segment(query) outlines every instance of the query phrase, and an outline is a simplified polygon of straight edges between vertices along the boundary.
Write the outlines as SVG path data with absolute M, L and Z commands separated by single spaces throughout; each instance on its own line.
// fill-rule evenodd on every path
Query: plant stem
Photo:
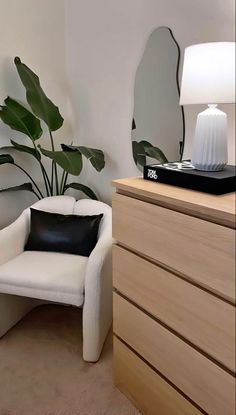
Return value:
M 52 161 L 51 174 L 51 193 L 53 196 L 54 188 L 54 163 L 55 165 L 54 161 Z
M 47 175 L 47 173 L 40 159 L 38 157 L 37 159 L 40 165 L 44 181 L 44 183 L 46 191 L 47 196 L 50 196 L 50 183 L 49 179 Z M 32 139 L 34 148 L 35 149 L 37 153 L 38 151 L 38 150 L 36 146 L 34 141 Z
M 32 192 L 33 192 L 40 201 L 41 197 L 33 190 Z
M 41 170 L 42 168 L 42 173 L 44 178 L 45 184 L 47 195 L 48 196 L 52 195 L 52 191 L 50 181 L 45 168 L 43 164 L 41 163 L 43 162 L 40 162 Z
M 54 186 L 54 171 L 55 169 L 54 165 L 55 165 L 54 161 L 52 159 L 51 170 L 51 193 L 53 196 Z M 52 135 L 50 129 L 49 132 L 50 138 L 52 150 L 54 151 L 54 144 Z
M 52 181 L 53 179 L 53 170 L 54 168 L 55 177 L 56 193 L 58 196 L 59 194 L 59 183 L 58 179 L 57 166 L 55 162 L 53 160 L 52 167 Z M 51 143 L 52 151 L 55 151 L 54 143 L 52 133 L 50 129 L 49 128 L 49 132 Z M 52 184 L 52 190 L 53 188 L 53 182 Z
M 38 186 L 34 180 L 26 170 L 17 164 L 15 162 L 14 165 L 15 166 L 20 169 L 20 170 L 24 172 L 34 185 L 38 192 L 40 196 L 39 199 L 42 198 L 44 198 L 44 196 L 40 190 Z M 34 193 L 37 195 L 35 192 Z
M 62 194 L 64 194 L 66 184 L 68 177 L 68 172 L 66 172 L 64 178 L 64 180 L 62 190 Z
M 64 194 L 63 193 L 64 185 L 64 181 L 66 173 L 66 172 L 64 169 L 63 171 L 61 179 L 60 190 L 60 195 Z

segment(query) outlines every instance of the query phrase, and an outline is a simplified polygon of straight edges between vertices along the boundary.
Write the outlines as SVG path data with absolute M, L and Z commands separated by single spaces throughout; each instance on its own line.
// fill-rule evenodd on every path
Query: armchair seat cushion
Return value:
M 83 256 L 50 252 L 32 251 L 25 251 L 11 260 L 0 266 L 0 292 L 3 293 L 29 297 L 79 306 L 83 305 L 84 297 L 84 287 L 85 275 L 88 258 Z

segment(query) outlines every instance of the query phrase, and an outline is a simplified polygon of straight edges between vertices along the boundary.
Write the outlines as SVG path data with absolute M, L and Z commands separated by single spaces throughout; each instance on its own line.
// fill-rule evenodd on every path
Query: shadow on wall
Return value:
M 22 212 L 26 208 L 38 200 L 34 196 L 34 195 L 27 192 L 22 191 L 17 193 L 12 192 L 4 195 L 0 195 L 0 229 L 4 228 L 14 221 Z

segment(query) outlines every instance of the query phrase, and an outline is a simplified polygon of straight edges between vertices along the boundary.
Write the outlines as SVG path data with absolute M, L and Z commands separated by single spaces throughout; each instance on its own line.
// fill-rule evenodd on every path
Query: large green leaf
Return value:
M 46 150 L 39 146 L 40 150 L 42 154 L 56 162 L 60 167 L 70 174 L 77 176 L 81 173 L 82 167 L 83 166 L 82 157 L 81 153 L 77 151 L 52 151 Z
M 96 200 L 97 200 L 97 196 L 96 195 L 89 187 L 84 185 L 80 183 L 69 183 L 71 184 L 67 184 L 64 189 L 64 193 L 68 188 L 72 188 L 74 189 L 82 192 L 90 198 Z
M 14 61 L 19 75 L 22 82 L 26 90 L 26 95 L 27 101 L 35 115 L 44 121 L 47 125 L 51 131 L 55 131 L 61 127 L 64 121 L 60 113 L 58 108 L 46 95 L 41 87 L 39 79 L 37 75 L 28 67 L 23 63 L 21 61 L 19 57 L 16 57 Z
M 12 156 L 8 154 L 0 154 L 0 165 L 7 164 L 14 164 L 14 160 Z
M 143 147 L 145 151 L 151 147 L 153 147 L 153 145 L 149 142 L 146 140 L 142 140 L 138 143 Z
M 0 189 L 0 193 L 4 192 L 21 191 L 29 191 L 35 194 L 35 192 L 34 192 L 32 184 L 29 182 L 30 183 L 25 183 L 21 185 L 11 187 L 2 189 Z
M 133 154 L 134 159 L 137 166 L 143 166 L 142 167 L 147 164 L 146 156 L 148 156 L 157 160 L 161 162 L 161 163 L 165 163 L 168 162 L 168 161 L 162 150 L 154 146 L 149 142 L 145 140 L 141 140 L 140 142 L 134 141 L 132 142 Z
M 159 161 L 162 163 L 167 163 L 168 161 L 166 157 L 162 151 L 158 148 L 153 146 L 146 149 L 146 155 Z
M 42 159 L 41 158 L 41 155 L 39 151 L 33 147 L 25 146 L 26 145 L 21 145 L 18 143 L 12 140 L 11 139 L 12 146 L 6 146 L 1 148 L 1 150 L 8 151 L 16 150 L 17 151 L 26 153 L 30 154 L 36 158 L 38 160 Z
M 9 97 L 7 97 L 4 102 L 5 104 L 4 106 L 0 106 L 0 117 L 2 121 L 6 124 L 12 129 L 20 132 L 27 135 L 31 140 L 36 140 L 40 138 L 42 134 L 42 131 L 39 119 L 27 109 L 22 105 L 13 99 Z
M 89 160 L 94 168 L 99 172 L 104 168 L 105 165 L 104 152 L 98 149 L 90 148 L 83 146 L 71 146 L 63 144 L 61 145 L 63 150 L 68 150 L 68 149 L 80 151 L 82 154 L 84 156 Z
M 145 148 L 143 144 L 140 143 L 142 142 L 132 141 L 133 156 L 136 164 L 138 166 L 142 166 L 142 167 L 146 165 L 146 159 Z
M 78 146 L 79 151 L 89 160 L 94 168 L 99 172 L 105 167 L 105 160 L 103 151 L 98 149 L 90 148 L 82 146 Z
M 164 153 L 159 148 L 154 146 L 149 142 L 145 140 L 141 140 L 140 143 L 144 148 L 145 152 L 146 155 L 159 161 L 162 163 L 164 163 L 168 162 L 168 161 Z
M 18 143 L 12 140 L 11 141 L 14 149 L 20 152 L 22 152 L 30 154 L 36 158 L 38 160 L 42 159 L 41 158 L 41 155 L 39 151 L 36 148 L 23 145 L 21 145 Z

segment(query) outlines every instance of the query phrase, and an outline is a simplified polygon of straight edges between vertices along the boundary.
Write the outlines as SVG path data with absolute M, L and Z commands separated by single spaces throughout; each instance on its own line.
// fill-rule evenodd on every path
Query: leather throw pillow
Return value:
M 84 256 L 89 256 L 97 243 L 99 227 L 103 214 L 87 216 L 75 215 L 66 215 L 42 211 L 31 208 L 31 223 L 29 236 L 24 250 L 37 251 L 43 251 L 67 253 Z

